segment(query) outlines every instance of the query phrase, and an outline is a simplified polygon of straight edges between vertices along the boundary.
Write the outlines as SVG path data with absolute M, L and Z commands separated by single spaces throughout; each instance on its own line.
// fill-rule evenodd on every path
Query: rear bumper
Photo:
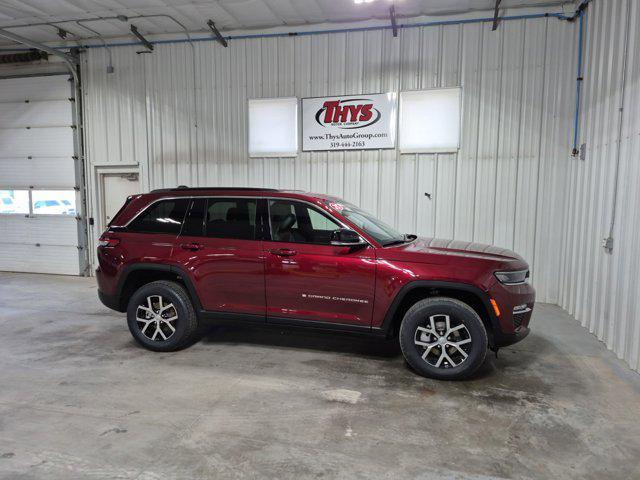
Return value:
M 113 310 L 122 311 L 120 307 L 119 297 L 114 295 L 110 295 L 106 294 L 100 290 L 98 290 L 98 296 L 101 302 L 107 307 Z
M 106 275 L 104 271 L 101 267 L 98 267 L 95 272 L 98 290 L 98 296 L 101 302 L 107 307 L 113 310 L 119 311 L 123 311 L 120 304 L 120 296 L 116 287 L 116 275 Z

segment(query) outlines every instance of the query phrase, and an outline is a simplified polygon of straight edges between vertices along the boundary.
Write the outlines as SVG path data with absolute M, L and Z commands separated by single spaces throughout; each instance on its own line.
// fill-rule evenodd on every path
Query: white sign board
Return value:
M 302 117 L 303 151 L 378 149 L 395 148 L 396 140 L 396 128 L 397 100 L 395 92 L 382 94 L 355 95 L 331 97 L 302 98 Z

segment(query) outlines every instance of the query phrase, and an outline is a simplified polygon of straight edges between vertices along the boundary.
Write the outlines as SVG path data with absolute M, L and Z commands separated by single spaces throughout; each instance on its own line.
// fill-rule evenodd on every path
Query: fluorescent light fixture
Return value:
M 404 153 L 456 152 L 459 148 L 460 140 L 461 108 L 461 87 L 434 89 L 400 92 L 399 149 Z
M 248 148 L 250 157 L 285 157 L 296 156 L 298 151 L 298 101 L 296 97 L 253 99 L 248 100 L 249 130 L 249 144 Z

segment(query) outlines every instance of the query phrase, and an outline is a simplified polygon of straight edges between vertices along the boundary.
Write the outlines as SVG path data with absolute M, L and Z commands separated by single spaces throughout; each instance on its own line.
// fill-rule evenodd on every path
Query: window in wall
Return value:
M 76 192 L 71 189 L 69 190 L 32 190 L 31 195 L 32 214 L 37 215 L 65 215 L 76 216 Z
M 226 238 L 250 240 L 255 239 L 256 200 L 250 199 L 216 199 L 209 199 L 206 217 L 206 236 L 216 238 Z
M 454 152 L 458 150 L 460 142 L 461 104 L 461 87 L 435 89 L 400 92 L 400 103 L 399 146 L 402 153 L 433 152 Z
M 319 211 L 301 202 L 282 200 L 271 200 L 269 206 L 272 237 L 274 241 L 299 243 L 330 244 L 332 232 L 340 228 L 340 225 Z
M 0 190 L 0 214 L 29 214 L 29 190 Z
M 157 202 L 150 207 L 145 211 L 130 224 L 127 230 L 138 233 L 160 233 L 176 235 L 180 232 L 183 220 L 185 216 L 187 206 L 189 199 L 172 199 Z
M 287 156 L 296 156 L 298 149 L 298 105 L 297 98 L 291 98 L 249 99 L 248 104 L 249 126 L 249 156 L 256 157 L 274 156 L 278 157 Z

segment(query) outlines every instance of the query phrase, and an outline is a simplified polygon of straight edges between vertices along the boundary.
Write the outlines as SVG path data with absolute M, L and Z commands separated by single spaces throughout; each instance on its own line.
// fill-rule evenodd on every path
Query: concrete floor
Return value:
M 126 327 L 124 315 L 107 310 L 97 301 L 94 279 L 42 275 L 0 274 L 0 479 L 75 479 L 326 478 L 436 478 L 443 479 L 537 478 L 640 479 L 640 379 L 559 308 L 544 304 L 536 306 L 532 335 L 521 344 L 501 351 L 498 359 L 489 358 L 475 379 L 464 382 L 437 382 L 418 377 L 407 369 L 395 344 L 379 340 L 296 331 L 236 328 L 213 328 L 202 341 L 185 351 L 168 354 L 151 353 L 135 345 Z

